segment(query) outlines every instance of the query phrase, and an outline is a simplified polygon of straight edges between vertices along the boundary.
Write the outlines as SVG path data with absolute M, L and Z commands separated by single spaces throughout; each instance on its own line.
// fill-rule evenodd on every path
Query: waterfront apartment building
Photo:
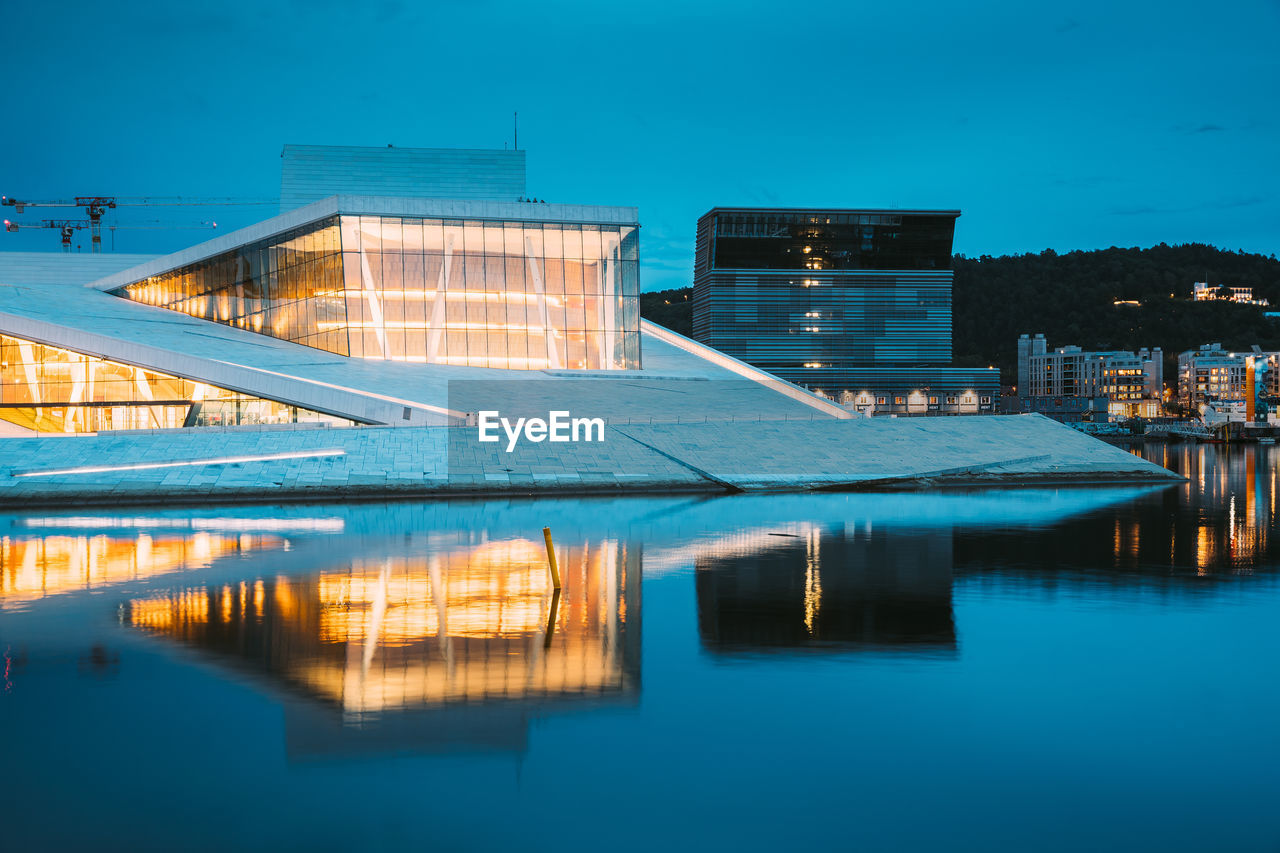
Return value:
M 693 294 L 693 335 L 696 340 L 861 412 L 908 414 L 952 414 L 993 412 L 999 392 L 998 370 L 950 367 L 952 352 L 952 242 L 958 210 L 716 208 L 710 210 L 698 221 Z
M 1207 402 L 1242 402 L 1246 396 L 1247 358 L 1261 353 L 1238 353 L 1224 350 L 1220 343 L 1212 343 L 1178 354 L 1179 376 L 1179 399 L 1186 405 L 1194 407 Z
M 1163 354 L 1160 348 L 1142 348 L 1136 352 L 1120 351 L 1084 351 L 1080 346 L 1063 346 L 1049 352 L 1043 333 L 1033 337 L 1024 333 L 1018 340 L 1018 381 L 1016 388 L 1020 411 L 1044 410 L 1029 401 L 1044 398 L 1106 398 L 1109 417 L 1158 417 L 1162 412 L 1163 378 Z

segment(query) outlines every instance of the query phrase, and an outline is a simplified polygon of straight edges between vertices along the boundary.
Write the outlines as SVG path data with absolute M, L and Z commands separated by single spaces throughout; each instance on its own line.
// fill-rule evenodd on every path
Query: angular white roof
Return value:
M 26 252 L 6 251 L 0 253 L 0 285 L 85 284 L 153 260 L 157 256 L 142 254 L 41 252 Z

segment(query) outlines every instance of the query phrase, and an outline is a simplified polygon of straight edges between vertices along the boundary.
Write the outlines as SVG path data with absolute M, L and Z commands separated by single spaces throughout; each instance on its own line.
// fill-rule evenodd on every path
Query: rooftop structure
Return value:
M 391 197 L 519 201 L 525 196 L 526 153 L 522 150 L 456 149 L 306 145 L 288 144 L 282 150 L 282 174 L 280 194 L 280 211 L 285 212 L 330 196 L 346 194 Z
M 699 219 L 693 290 L 693 331 L 699 341 L 862 411 L 909 414 L 992 411 L 999 388 L 998 370 L 951 368 L 951 247 L 957 211 L 715 208 Z

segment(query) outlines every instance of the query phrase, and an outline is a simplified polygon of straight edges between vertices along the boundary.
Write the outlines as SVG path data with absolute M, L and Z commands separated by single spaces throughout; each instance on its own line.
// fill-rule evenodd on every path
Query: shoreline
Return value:
M 1188 479 L 1165 469 L 1166 474 L 1078 472 L 989 474 L 978 473 L 934 477 L 906 476 L 814 486 L 798 485 L 742 489 L 715 482 L 623 483 L 601 481 L 597 484 L 549 485 L 530 489 L 528 485 L 462 484 L 425 487 L 418 483 L 401 486 L 352 485 L 328 487 L 185 490 L 124 489 L 75 492 L 64 488 L 42 494 L 0 495 L 0 510 L 63 509 L 114 507 L 274 505 L 278 504 L 400 502 L 431 500 L 452 500 L 482 501 L 490 499 L 525 498 L 696 496 L 723 496 L 737 494 L 911 493 L 973 489 L 1036 488 L 1084 488 L 1100 486 L 1176 486 Z

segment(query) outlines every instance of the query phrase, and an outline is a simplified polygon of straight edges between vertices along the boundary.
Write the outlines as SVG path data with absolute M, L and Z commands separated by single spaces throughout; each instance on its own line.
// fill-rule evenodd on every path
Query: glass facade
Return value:
M 0 334 L 0 419 L 24 429 L 39 432 L 78 433 L 116 430 L 314 422 L 349 426 L 353 422 L 206 384 Z
M 342 215 L 120 288 L 117 295 L 352 357 L 511 369 L 638 369 L 640 365 L 638 238 L 636 226 Z
M 758 211 L 728 211 L 715 215 L 713 265 L 719 269 L 820 270 L 949 270 L 955 215 L 834 211 Z
M 992 411 L 999 392 L 998 371 L 952 369 L 952 278 L 950 256 L 957 211 L 903 212 L 838 210 L 714 209 L 698 220 L 693 297 L 693 337 L 700 342 L 847 405 L 887 413 L 953 413 Z
M 333 324 L 345 318 L 341 298 L 342 270 L 337 217 L 333 217 L 127 286 L 112 292 L 133 300 L 341 354 L 347 354 L 346 335 Z
M 714 273 L 701 279 L 694 289 L 694 337 L 728 354 L 770 371 L 880 364 L 947 364 L 951 357 L 951 274 L 925 273 L 875 273 L 853 272 L 844 274 L 740 273 Z

